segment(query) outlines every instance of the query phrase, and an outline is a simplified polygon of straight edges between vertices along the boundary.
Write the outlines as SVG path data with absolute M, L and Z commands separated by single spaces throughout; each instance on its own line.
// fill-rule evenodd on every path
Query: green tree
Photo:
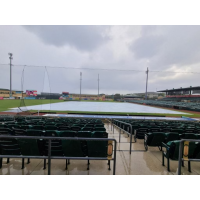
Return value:
M 121 99 L 121 95 L 119 94 L 115 94 L 114 97 L 115 102 L 116 101 Z

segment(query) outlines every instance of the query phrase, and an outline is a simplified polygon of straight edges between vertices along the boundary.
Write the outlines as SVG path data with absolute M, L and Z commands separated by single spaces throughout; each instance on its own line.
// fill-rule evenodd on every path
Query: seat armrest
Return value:
M 166 144 L 162 142 L 162 147 L 165 147 L 168 151 L 169 147 L 167 144 Z

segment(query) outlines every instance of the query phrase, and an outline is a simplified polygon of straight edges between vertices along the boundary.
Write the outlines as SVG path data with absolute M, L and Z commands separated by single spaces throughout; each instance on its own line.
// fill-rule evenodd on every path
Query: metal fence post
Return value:
M 51 173 L 51 139 L 49 139 L 48 142 L 49 142 L 48 145 L 48 175 L 52 174 Z
M 130 132 L 131 130 L 130 135 L 131 133 L 130 140 L 130 153 L 131 155 L 132 145 L 132 126 L 130 124 Z
M 115 175 L 116 167 L 116 149 L 117 143 L 115 139 L 114 141 L 115 145 L 114 150 L 114 158 L 113 171 L 113 175 Z
M 178 175 L 181 175 L 181 171 L 182 157 L 182 153 L 183 145 L 183 141 L 180 141 L 179 150 L 179 155 L 178 168 Z
M 121 130 L 120 128 L 119 135 L 119 142 L 120 144 L 121 136 Z

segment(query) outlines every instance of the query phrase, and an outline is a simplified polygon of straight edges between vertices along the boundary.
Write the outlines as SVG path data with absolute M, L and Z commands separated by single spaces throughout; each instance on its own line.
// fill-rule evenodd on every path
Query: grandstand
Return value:
M 199 102 L 200 100 L 200 86 L 192 87 L 191 85 L 190 87 L 184 88 L 180 87 L 182 88 L 173 89 L 175 88 L 171 89 L 161 90 L 157 92 L 164 92 L 166 93 L 166 97 L 160 100 L 171 101 L 186 101 L 191 102 L 189 101 L 195 102 Z
M 162 107 L 169 108 L 184 110 L 199 112 L 200 112 L 200 103 L 199 105 L 200 99 L 200 86 L 194 87 L 191 86 L 187 88 L 170 89 L 157 91 L 162 93 L 164 92 L 166 93 L 166 97 L 160 99 L 154 100 L 146 100 L 130 99 L 126 99 L 126 101 L 134 103 L 136 103 L 153 106 L 158 106 Z
M 200 158 L 200 146 L 198 142 L 200 138 L 200 128 L 199 121 L 195 120 L 184 119 L 180 120 L 164 119 L 155 120 L 154 118 L 142 119 L 124 119 L 123 115 L 120 119 L 110 118 L 97 119 L 98 117 L 93 118 L 81 116 L 68 117 L 54 116 L 16 116 L 18 117 L 4 115 L 0 117 L 0 174 L 98 174 L 172 174 L 177 174 L 179 155 L 178 147 L 182 144 L 181 140 L 191 140 L 189 148 L 188 156 L 186 155 L 187 151 L 184 146 L 184 161 L 181 166 L 184 166 L 184 162 L 188 163 L 188 167 L 181 168 L 181 174 L 200 174 L 199 165 L 194 161 Z M 163 165 L 166 158 L 167 160 L 167 167 Z M 24 162 L 27 158 L 27 163 Z

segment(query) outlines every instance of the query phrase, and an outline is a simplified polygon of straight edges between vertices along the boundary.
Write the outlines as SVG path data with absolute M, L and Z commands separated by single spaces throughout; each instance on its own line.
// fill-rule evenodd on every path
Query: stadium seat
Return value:
M 179 157 L 179 149 L 180 141 L 169 141 L 171 142 L 166 143 L 168 144 L 162 143 L 162 147 L 165 147 L 166 150 L 164 151 L 163 149 L 162 154 L 162 164 L 164 167 L 164 157 L 168 158 L 167 159 L 167 170 L 170 171 L 170 159 L 173 160 L 174 160 L 178 161 Z M 188 158 L 192 158 L 196 147 L 195 142 L 191 142 L 190 141 L 189 146 Z M 188 161 L 188 171 L 191 172 L 190 164 Z M 182 164 L 183 166 L 183 161 Z
M 57 129 L 60 130 L 70 130 L 72 129 L 68 126 L 61 126 Z
M 179 140 L 180 138 L 180 137 L 179 133 L 175 133 L 175 132 L 172 133 L 168 132 L 170 133 L 165 133 L 165 139 L 164 143 L 168 143 L 170 141 Z
M 75 137 L 76 131 L 66 130 L 62 131 L 59 131 L 58 134 L 60 137 Z
M 57 127 L 53 125 L 45 125 L 44 128 L 44 130 L 57 130 Z
M 91 157 L 107 157 L 108 141 L 87 141 L 88 149 L 88 156 Z M 107 133 L 103 131 L 95 131 L 93 132 L 92 133 L 92 138 L 108 138 L 108 133 Z M 110 168 L 110 161 L 109 163 L 109 170 Z M 89 170 L 89 166 L 88 164 L 88 168 Z
M 144 146 L 146 151 L 148 150 L 148 146 L 157 146 L 161 152 L 162 148 L 162 142 L 166 141 L 165 140 L 165 134 L 162 132 L 154 132 L 156 133 L 152 132 L 154 133 L 146 133 L 144 137 Z
M 107 130 L 103 127 L 96 127 L 95 126 L 94 131 L 105 131 Z
M 18 136 L 22 135 L 22 136 L 27 134 L 26 130 L 20 129 L 14 129 L 13 133 L 15 134 L 13 135 L 20 135 Z
M 73 126 L 72 125 L 71 130 L 76 131 L 80 131 L 81 129 L 81 127 L 79 126 Z
M 0 155 L 21 155 L 20 149 L 16 139 L 0 139 Z M 0 158 L 0 168 L 2 168 L 2 164 L 3 158 Z M 9 158 L 7 158 L 7 163 L 9 163 Z
M 93 131 L 94 128 L 92 127 L 85 127 L 81 128 L 81 131 Z

